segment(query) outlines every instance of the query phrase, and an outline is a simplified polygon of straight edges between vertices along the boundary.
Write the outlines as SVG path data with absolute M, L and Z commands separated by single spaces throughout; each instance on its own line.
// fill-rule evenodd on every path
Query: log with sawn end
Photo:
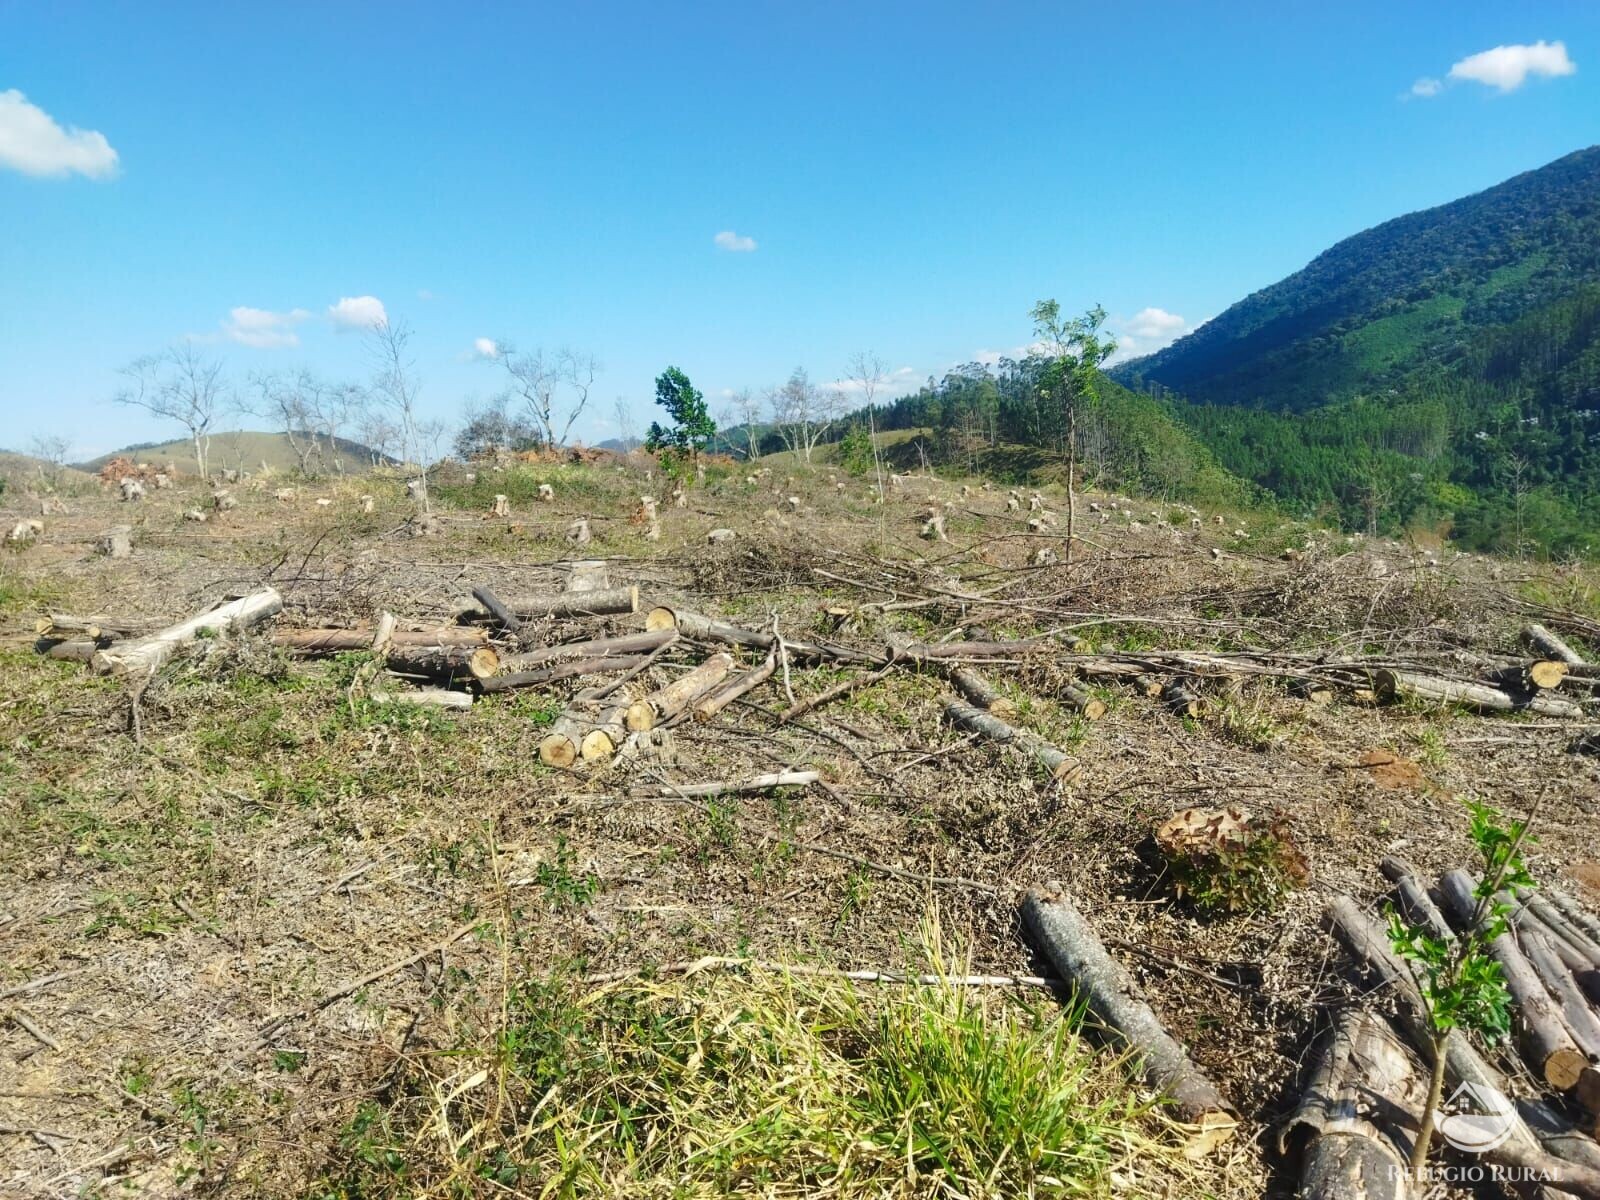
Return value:
M 1010 700 L 1002 695 L 990 682 L 977 672 L 969 668 L 958 668 L 950 671 L 950 680 L 972 705 L 1002 720 L 1011 720 L 1017 715 L 1017 706 Z
M 627 730 L 635 732 L 649 730 L 673 718 L 717 688 L 728 675 L 733 665 L 732 657 L 725 652 L 718 652 L 678 679 L 628 706 L 624 720 Z
M 697 721 L 709 721 L 730 704 L 757 688 L 774 674 L 777 666 L 777 654 L 774 650 L 759 664 L 724 682 L 698 700 L 692 707 L 693 718 Z
M 1542 654 L 1565 663 L 1569 666 L 1580 667 L 1585 665 L 1585 660 L 1566 642 L 1543 625 L 1531 622 L 1522 629 L 1522 636 L 1525 643 Z
M 1172 1101 L 1182 1120 L 1200 1127 L 1188 1150 L 1195 1157 L 1230 1137 L 1237 1123 L 1227 1102 L 1174 1038 L 1167 1032 L 1142 996 L 1128 971 L 1112 959 L 1090 925 L 1060 888 L 1042 889 L 1031 888 L 1022 903 L 1022 923 L 1032 942 L 1074 988 L 1091 1013 L 1135 1053 L 1148 1083 Z
M 1386 700 L 1410 698 L 1457 704 L 1482 712 L 1532 711 L 1546 716 L 1566 718 L 1582 717 L 1582 707 L 1567 700 L 1540 694 L 1517 696 L 1490 685 L 1391 669 L 1380 669 L 1373 674 L 1372 681 L 1377 695 Z
M 140 638 L 118 643 L 96 652 L 91 661 L 92 668 L 101 673 L 139 677 L 153 675 L 175 655 L 202 635 L 252 627 L 281 611 L 283 604 L 281 596 L 275 589 L 268 587 L 199 614 L 186 621 Z
M 375 703 L 440 708 L 454 710 L 466 710 L 472 708 L 473 698 L 470 693 L 438 688 L 428 688 L 415 690 L 374 690 L 369 693 L 369 699 Z
M 649 661 L 649 655 L 598 656 L 597 657 L 557 663 L 544 668 L 496 675 L 481 681 L 478 686 L 485 694 L 507 692 L 522 688 L 538 686 L 565 679 L 622 673 L 633 670 Z
M 639 654 L 655 650 L 677 636 L 673 629 L 658 630 L 547 646 L 507 656 L 501 660 L 501 669 L 508 672 L 519 672 L 561 661 Z
M 446 683 L 459 682 L 481 683 L 497 674 L 499 663 L 498 654 L 490 646 L 462 647 L 401 645 L 391 642 L 385 654 L 385 665 L 392 674 Z
M 710 618 L 687 609 L 659 605 L 646 615 L 646 630 L 676 630 L 687 639 L 753 649 L 773 650 L 778 638 L 771 631 L 755 631 Z M 783 643 L 791 660 L 824 661 L 881 665 L 883 657 L 831 642 L 815 643 L 784 638 Z

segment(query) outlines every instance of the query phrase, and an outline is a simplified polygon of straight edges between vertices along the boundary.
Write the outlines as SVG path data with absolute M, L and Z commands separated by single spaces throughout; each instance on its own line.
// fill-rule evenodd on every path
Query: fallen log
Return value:
M 678 679 L 630 705 L 623 720 L 628 731 L 636 732 L 648 730 L 673 718 L 714 690 L 727 676 L 733 665 L 732 657 L 725 652 L 718 652 Z
M 1586 661 L 1569 644 L 1541 624 L 1531 623 L 1522 628 L 1522 636 L 1525 643 L 1551 659 L 1557 660 L 1572 666 L 1584 666 Z
M 1144 1077 L 1151 1086 L 1171 1100 L 1182 1119 L 1201 1128 L 1185 1152 L 1195 1158 L 1230 1138 L 1237 1122 L 1224 1098 L 1164 1028 L 1141 995 L 1131 975 L 1109 955 L 1093 930 L 1060 888 L 1034 888 L 1029 889 L 1021 908 L 1022 923 L 1030 939 L 1071 985 L 1092 1014 L 1138 1056 Z
M 777 655 L 772 651 L 763 662 L 721 685 L 694 704 L 692 711 L 694 720 L 707 722 L 729 705 L 758 687 L 773 675 L 777 666 Z
M 656 631 L 674 629 L 687 639 L 753 649 L 772 650 L 778 640 L 771 631 L 754 631 L 713 619 L 686 609 L 661 606 L 653 609 L 646 615 L 646 629 Z M 833 643 L 813 643 L 785 638 L 784 643 L 791 660 L 832 661 L 881 665 L 884 657 Z
M 539 743 L 538 756 L 541 762 L 548 766 L 563 768 L 570 768 L 578 761 L 585 728 L 579 721 L 568 714 L 558 719 Z
M 1515 696 L 1501 689 L 1484 684 L 1381 668 L 1372 675 L 1373 688 L 1380 698 L 1389 701 L 1406 698 L 1456 704 L 1481 712 L 1532 711 L 1546 716 L 1567 718 L 1582 717 L 1582 707 L 1567 700 L 1543 695 Z
M 1576 903 L 1558 893 L 1522 890 L 1516 895 L 1520 908 L 1531 914 L 1545 929 L 1584 958 L 1591 967 L 1600 970 L 1600 929 L 1589 928 L 1593 921 Z
M 91 641 L 108 642 L 138 636 L 148 631 L 148 627 L 128 622 L 119 618 L 99 615 L 83 617 L 66 614 L 51 613 L 36 619 L 34 626 L 35 633 L 41 637 L 61 638 L 68 634 L 79 634 Z
M 1391 855 L 1381 859 L 1380 870 L 1396 887 L 1401 915 L 1414 926 L 1422 928 L 1435 937 L 1447 941 L 1452 941 L 1455 935 L 1448 922 L 1431 897 L 1421 875 L 1412 864 Z
M 522 633 L 522 623 L 518 616 L 505 605 L 492 590 L 485 586 L 481 585 L 473 589 L 472 596 L 489 613 L 491 618 L 502 626 L 507 632 L 515 637 Z
M 441 682 L 471 681 L 480 683 L 494 676 L 499 669 L 499 657 L 490 646 L 461 647 L 401 645 L 391 641 L 385 653 L 385 665 L 394 674 L 421 678 Z
M 502 601 L 504 607 L 522 621 L 544 618 L 572 618 L 637 613 L 639 604 L 639 590 L 637 585 L 612 589 L 541 594 L 509 598 Z M 467 601 L 456 605 L 456 619 L 463 624 L 486 622 L 495 618 L 482 603 Z
M 1163 705 L 1173 714 L 1184 717 L 1197 718 L 1201 715 L 1202 707 L 1199 695 L 1181 678 L 1174 677 L 1167 680 L 1162 689 L 1161 697 Z
M 1017 710 L 1016 705 L 996 690 L 983 676 L 968 668 L 957 668 L 950 672 L 950 680 L 972 705 L 1002 720 L 1008 720 L 1015 717 Z
M 203 633 L 218 633 L 234 629 L 246 629 L 278 613 L 282 608 L 282 598 L 275 589 L 266 588 L 147 636 L 119 643 L 98 651 L 91 660 L 92 667 L 100 673 L 127 676 L 146 676 L 154 674 L 180 650 L 193 642 Z
M 591 726 L 584 731 L 579 742 L 578 755 L 585 761 L 598 761 L 611 758 L 628 734 L 625 721 L 628 705 L 618 704 L 610 707 L 598 715 Z
M 1556 659 L 1543 659 L 1502 667 L 1490 674 L 1489 680 L 1496 686 L 1513 694 L 1537 692 L 1554 689 L 1560 686 L 1569 674 L 1569 664 Z
M 1520 944 L 1538 977 L 1558 1007 L 1561 1018 L 1575 1045 L 1591 1062 L 1600 1061 L 1600 1020 L 1571 971 L 1558 955 L 1548 939 L 1536 931 L 1523 931 L 1519 938 Z
M 1339 1014 L 1332 1032 L 1314 1068 L 1297 1109 L 1279 1135 L 1279 1151 L 1286 1154 L 1294 1141 L 1304 1142 L 1298 1196 L 1306 1200 L 1404 1200 L 1411 1195 L 1409 1159 L 1415 1136 L 1415 1117 L 1426 1101 L 1427 1086 L 1415 1068 L 1413 1057 L 1381 1016 L 1367 1011 L 1345 1010 Z
M 632 793 L 641 797 L 669 797 L 702 798 L 767 791 L 779 787 L 803 787 L 818 781 L 821 775 L 816 771 L 786 771 L 760 775 L 738 782 L 712 782 L 697 784 L 672 785 Z
M 35 644 L 36 652 L 50 659 L 86 663 L 90 662 L 97 651 L 102 648 L 103 643 L 86 639 L 56 639 L 45 637 L 37 640 Z
M 472 708 L 473 698 L 470 693 L 445 689 L 432 688 L 413 690 L 375 690 L 369 693 L 369 698 L 373 703 L 434 707 L 455 710 L 466 710 Z
M 480 681 L 479 688 L 485 693 L 499 693 L 512 691 L 521 688 L 537 686 L 566 679 L 630 671 L 649 661 L 647 655 L 605 656 L 571 661 L 536 670 L 499 674 Z
M 1518 1042 L 1526 1059 L 1539 1077 L 1559 1091 L 1570 1091 L 1578 1082 L 1588 1061 L 1575 1045 L 1562 1020 L 1561 1015 L 1534 970 L 1509 932 L 1502 932 L 1489 944 L 1490 953 L 1500 966 L 1508 992 L 1516 1003 Z M 1451 870 L 1440 877 L 1440 889 L 1444 907 L 1459 928 L 1465 928 L 1471 920 L 1478 903 L 1473 895 L 1474 883 L 1464 870 Z
M 653 631 L 553 645 L 507 656 L 501 660 L 501 670 L 520 671 L 558 661 L 596 658 L 618 655 L 633 655 L 657 649 L 677 636 L 672 629 Z
M 1091 721 L 1098 720 L 1106 711 L 1106 704 L 1091 693 L 1070 683 L 1063 683 L 1058 687 L 1056 694 L 1059 701 L 1066 707 L 1078 713 L 1084 718 Z
M 332 629 L 274 629 L 270 638 L 272 645 L 301 657 L 316 657 L 373 649 L 378 630 L 355 628 L 349 629 L 336 628 Z M 481 629 L 448 627 L 434 630 L 416 631 L 394 630 L 389 635 L 384 645 L 397 649 L 414 648 L 474 648 L 486 645 L 486 633 Z
M 1324 910 L 1322 925 L 1345 949 L 1363 973 L 1388 989 L 1396 1002 L 1394 1011 L 1404 1032 L 1426 1062 L 1431 1060 L 1432 1032 L 1410 968 L 1392 952 L 1385 932 L 1367 918 L 1349 896 L 1338 896 Z M 1571 1130 L 1562 1131 L 1563 1124 L 1552 1116 L 1542 1129 L 1519 1115 L 1503 1144 L 1483 1156 L 1490 1161 L 1520 1166 L 1534 1160 L 1549 1168 L 1550 1183 L 1559 1178 L 1565 1190 L 1595 1200 L 1600 1200 L 1600 1169 L 1559 1155 Z M 1451 1032 L 1445 1042 L 1447 1088 L 1455 1089 L 1466 1083 L 1505 1094 L 1507 1083 L 1473 1048 L 1460 1032 Z
M 945 717 L 956 727 L 980 734 L 994 741 L 1017 746 L 1044 767 L 1052 781 L 1060 783 L 1070 782 L 1080 773 L 1081 767 L 1077 761 L 1036 734 L 1013 727 L 991 713 L 977 708 L 953 697 L 946 697 L 943 703 Z

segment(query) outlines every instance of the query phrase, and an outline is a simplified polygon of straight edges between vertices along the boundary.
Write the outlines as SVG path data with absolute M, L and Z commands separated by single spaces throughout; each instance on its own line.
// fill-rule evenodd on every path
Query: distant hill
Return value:
M 1508 325 L 1600 282 L 1600 147 L 1590 147 L 1467 198 L 1392 220 L 1338 243 L 1292 276 L 1252 294 L 1164 350 L 1116 367 L 1112 376 L 1133 387 L 1157 385 L 1198 403 L 1302 410 L 1398 383 L 1423 367 L 1455 365 L 1471 355 L 1477 335 Z
M 70 467 L 55 468 L 37 457 L 18 452 L 0 449 L 0 479 L 5 482 L 5 491 L 21 490 L 38 487 L 43 482 L 56 480 L 59 473 L 59 485 L 69 488 L 89 481 L 89 477 L 77 469 Z
M 264 463 L 275 471 L 298 470 L 301 465 L 301 457 L 285 434 L 253 431 L 228 431 L 212 435 L 207 461 L 213 469 L 231 468 L 257 472 Z M 121 448 L 84 463 L 74 464 L 80 471 L 95 472 L 114 457 L 123 457 L 159 465 L 172 464 L 182 473 L 191 474 L 197 471 L 192 444 L 185 438 L 165 442 L 136 444 Z M 311 469 L 322 473 L 360 473 L 374 466 L 374 455 L 365 445 L 345 439 L 335 439 L 336 456 L 330 456 L 325 444 L 320 447 L 320 457 L 310 458 Z M 297 435 L 297 440 L 307 443 L 310 435 Z

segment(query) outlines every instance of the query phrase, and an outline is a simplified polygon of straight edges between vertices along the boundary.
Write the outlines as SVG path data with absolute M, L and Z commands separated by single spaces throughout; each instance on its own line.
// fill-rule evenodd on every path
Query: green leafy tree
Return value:
M 1031 311 L 1035 336 L 1042 341 L 1049 361 L 1040 384 L 1041 396 L 1055 409 L 1059 419 L 1058 434 L 1063 437 L 1068 461 L 1066 482 L 1067 504 L 1066 550 L 1070 558 L 1075 520 L 1074 483 L 1076 465 L 1078 408 L 1095 404 L 1101 364 L 1117 349 L 1114 339 L 1101 335 L 1107 313 L 1097 305 L 1078 318 L 1064 318 L 1057 300 L 1040 300 Z
M 716 435 L 716 424 L 710 415 L 702 393 L 693 386 L 687 375 L 678 368 L 669 366 L 656 380 L 656 403 L 670 415 L 673 424 L 665 428 L 658 422 L 652 422 L 645 441 L 646 449 L 653 451 L 664 451 L 672 459 L 697 464 L 700 456 Z
M 1492 806 L 1472 802 L 1470 834 L 1482 858 L 1484 871 L 1473 893 L 1475 904 L 1469 923 L 1451 939 L 1442 938 L 1425 926 L 1413 925 L 1392 909 L 1389 914 L 1389 938 L 1395 953 L 1408 963 L 1421 996 L 1431 1036 L 1432 1067 L 1430 1084 L 1410 1162 L 1412 1173 L 1420 1182 L 1435 1129 L 1434 1115 L 1442 1100 L 1448 1040 L 1453 1031 L 1476 1032 L 1492 1043 L 1503 1039 L 1511 1032 L 1511 1000 L 1500 966 L 1489 950 L 1494 940 L 1506 931 L 1511 909 L 1500 897 L 1505 889 L 1532 888 L 1533 881 L 1521 857 L 1521 848 L 1528 836 L 1533 814 L 1521 821 L 1506 822 Z

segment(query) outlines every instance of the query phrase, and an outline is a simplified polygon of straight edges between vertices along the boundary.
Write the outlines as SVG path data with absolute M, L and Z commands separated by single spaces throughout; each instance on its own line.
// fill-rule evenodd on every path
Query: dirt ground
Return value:
M 1388 852 L 1436 871 L 1471 861 L 1463 796 L 1539 813 L 1534 872 L 1595 904 L 1597 759 L 1567 752 L 1582 722 L 1301 699 L 1274 682 L 1206 682 L 1204 715 L 1186 719 L 1128 687 L 1095 685 L 1110 710 L 1088 723 L 1059 703 L 1069 673 L 1048 655 L 982 667 L 1022 705 L 1022 723 L 1077 757 L 1083 774 L 1067 787 L 1044 781 L 1024 756 L 953 730 L 942 718 L 943 677 L 910 669 L 780 727 L 786 681 L 779 678 L 712 722 L 677 728 L 675 757 L 571 774 L 539 766 L 537 744 L 577 683 L 482 699 L 465 714 L 376 714 L 352 702 L 347 664 L 288 662 L 259 635 L 206 642 L 132 700 L 125 685 L 35 653 L 34 619 L 44 612 L 97 613 L 159 626 L 270 582 L 286 599 L 280 626 L 367 624 L 384 609 L 416 629 L 441 624 L 475 583 L 507 595 L 560 589 L 567 522 L 588 515 L 613 580 L 728 621 L 878 649 L 890 630 L 933 642 L 971 624 L 1001 636 L 1075 633 L 1099 649 L 1240 648 L 1443 662 L 1463 650 L 1512 653 L 1527 601 L 1594 613 L 1595 591 L 1583 572 L 1429 554 L 1293 526 L 1094 494 L 1078 501 L 1082 548 L 1070 564 L 1032 565 L 1060 532 L 1029 533 L 1002 489 L 911 478 L 878 507 L 860 479 L 780 466 L 753 485 L 736 470 L 662 509 L 662 539 L 649 543 L 627 516 L 640 491 L 664 489 L 636 461 L 437 480 L 440 531 L 415 537 L 400 480 L 362 479 L 238 488 L 239 509 L 201 524 L 180 515 L 208 498 L 193 481 L 127 506 L 100 492 L 71 498 L 38 539 L 0 556 L 0 1011 L 0 1195 L 309 1195 L 339 1164 L 353 1113 L 385 1094 L 406 1054 L 455 1041 L 497 1003 L 508 954 L 471 927 L 517 914 L 513 969 L 615 970 L 715 953 L 866 969 L 916 966 L 917 927 L 930 908 L 967 942 L 974 972 L 1048 972 L 1020 939 L 1016 901 L 1028 885 L 1059 880 L 1244 1119 L 1240 1135 L 1208 1165 L 1214 1195 L 1290 1195 L 1294 1179 L 1271 1147 L 1314 1043 L 1339 1007 L 1360 999 L 1318 917 L 1340 892 L 1376 905 Z M 1174 897 L 1151 847 L 1151 829 L 1181 807 L 1225 804 L 1283 814 L 1310 864 L 1310 882 L 1275 911 L 1204 920 Z M 805 791 L 694 804 L 637 791 L 805 767 L 824 777 Z M 548 641 L 643 628 L 637 616 L 550 624 Z M 114 523 L 135 525 L 132 558 L 104 558 L 93 544 Z M 839 669 L 794 668 L 786 684 L 800 698 L 842 680 Z M 948 503 L 948 543 L 917 538 L 925 500 Z M 18 493 L 0 498 L 5 528 L 39 510 Z M 1389 750 L 1416 770 L 1360 765 L 1370 750 Z M 510 520 L 484 517 L 493 491 L 513 492 Z M 656 669 L 663 682 L 700 655 L 685 650 Z M 546 479 L 557 498 L 538 504 L 531 483 Z M 715 527 L 736 530 L 730 544 L 705 544 Z

